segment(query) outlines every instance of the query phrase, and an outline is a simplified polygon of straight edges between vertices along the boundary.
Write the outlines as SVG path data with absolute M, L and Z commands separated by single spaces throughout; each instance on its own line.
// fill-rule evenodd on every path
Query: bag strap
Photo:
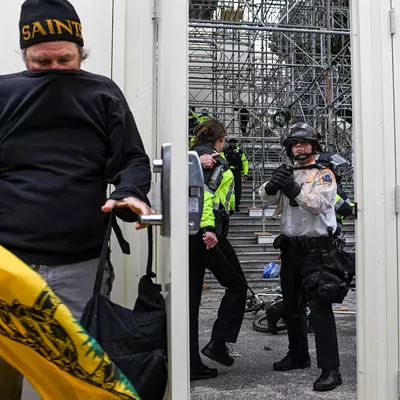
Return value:
M 146 275 L 150 278 L 155 278 L 156 274 L 152 271 L 153 259 L 153 228 L 150 224 L 147 229 L 148 237 L 148 257 L 146 271 Z
M 126 254 L 130 254 L 130 247 L 128 242 L 124 238 L 120 226 L 118 225 L 115 213 L 113 211 L 109 213 L 108 218 L 107 226 L 103 243 L 101 252 L 94 286 L 93 295 L 100 293 L 101 289 L 106 265 L 108 260 L 109 248 L 109 243 L 113 229 L 123 253 Z M 153 279 L 157 275 L 152 271 L 153 257 L 153 233 L 152 226 L 148 226 L 148 258 L 146 271 L 146 275 Z

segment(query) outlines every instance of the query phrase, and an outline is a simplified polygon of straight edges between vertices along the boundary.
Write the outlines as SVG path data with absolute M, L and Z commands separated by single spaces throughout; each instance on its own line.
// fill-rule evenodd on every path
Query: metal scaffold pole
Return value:
M 324 137 L 328 149 L 338 151 L 348 160 L 352 160 L 351 64 L 350 59 L 350 21 L 349 0 L 253 0 L 190 0 L 189 31 L 189 104 L 199 110 L 205 108 L 227 126 L 228 136 L 238 136 L 248 155 L 251 168 L 258 168 L 255 176 L 263 178 L 270 168 L 283 161 L 280 145 L 280 140 L 290 121 L 304 121 L 314 126 Z M 244 109 L 246 113 L 246 128 L 242 126 Z M 352 181 L 352 173 L 347 178 Z
M 333 119 L 332 100 L 333 91 L 332 64 L 332 46 L 331 35 L 327 33 L 326 42 L 327 68 L 326 69 L 326 85 L 327 107 L 328 112 L 327 115 L 327 127 L 328 125 L 327 134 L 327 142 L 328 148 L 331 152 L 333 149 L 333 124 L 332 117 Z M 330 30 L 331 24 L 331 0 L 326 0 L 326 25 L 328 30 Z

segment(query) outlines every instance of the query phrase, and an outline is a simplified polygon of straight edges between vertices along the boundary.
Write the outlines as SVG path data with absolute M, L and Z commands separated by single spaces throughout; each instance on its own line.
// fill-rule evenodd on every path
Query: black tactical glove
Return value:
M 287 190 L 282 190 L 282 191 L 286 197 L 295 202 L 291 202 L 291 205 L 294 206 L 298 206 L 298 205 L 294 200 L 300 193 L 301 192 L 301 188 L 300 185 L 295 182 L 294 183 L 291 189 Z
M 267 195 L 273 196 L 277 194 L 278 190 L 279 190 L 271 180 L 270 180 L 264 188 L 265 191 Z
M 265 192 L 269 195 L 275 195 L 281 188 L 279 173 L 280 170 L 286 170 L 286 166 L 287 165 L 283 164 L 282 165 L 277 168 L 277 169 L 273 171 L 272 176 L 270 180 L 265 187 Z
M 287 197 L 291 200 L 294 200 L 299 194 L 302 188 L 294 180 L 293 172 L 286 168 L 279 168 L 274 175 L 271 180 L 275 186 L 279 188 L 284 194 Z
M 271 182 L 280 190 L 284 191 L 289 190 L 293 187 L 294 183 L 294 178 L 293 173 L 289 170 L 285 168 L 280 167 L 273 175 L 271 179 Z
M 288 171 L 289 169 L 287 168 L 290 168 L 285 165 L 287 164 L 283 164 L 278 167 L 278 168 L 273 171 L 272 176 L 273 177 L 278 173 L 281 171 Z

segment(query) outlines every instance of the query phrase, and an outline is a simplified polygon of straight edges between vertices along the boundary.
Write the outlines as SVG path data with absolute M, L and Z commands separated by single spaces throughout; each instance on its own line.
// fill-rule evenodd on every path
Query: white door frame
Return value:
M 399 50 L 400 43 L 399 32 L 395 29 L 400 27 L 400 20 L 399 13 L 394 11 L 400 9 L 400 0 L 391 0 L 391 6 L 392 8 L 390 16 L 391 21 L 390 26 L 392 37 L 393 65 L 393 94 L 394 104 L 395 144 L 395 162 L 396 196 L 400 194 L 400 123 L 399 125 L 400 117 L 400 48 Z M 395 203 L 396 210 L 397 236 L 395 244 L 397 251 L 397 277 L 398 291 L 400 291 L 400 275 L 399 271 L 400 257 L 400 202 L 400 198 L 399 196 L 397 204 Z M 400 347 L 399 343 L 400 339 L 400 318 L 399 314 L 400 310 L 400 297 L 398 292 L 397 295 L 397 304 L 396 315 L 398 318 L 396 321 L 398 328 L 398 333 L 397 340 L 398 346 L 392 350 L 397 351 L 398 359 L 397 370 L 400 371 Z M 400 374 L 398 371 L 397 375 L 398 379 L 397 386 L 398 393 L 397 394 L 400 398 Z M 396 279 L 394 275 L 392 279 Z
M 397 371 L 399 358 L 398 273 L 398 247 L 395 202 L 395 186 L 396 182 L 395 161 L 395 140 L 392 49 L 389 21 L 390 0 L 352 0 L 352 47 L 354 144 L 355 148 L 355 192 L 359 213 L 356 229 L 357 267 L 357 340 L 358 400 L 398 399 Z
M 172 143 L 171 184 L 172 199 L 171 216 L 171 238 L 160 237 L 158 228 L 156 256 L 158 279 L 164 285 L 168 311 L 169 386 L 167 397 L 174 400 L 188 400 L 190 396 L 189 371 L 189 357 L 188 306 L 189 302 L 188 287 L 188 188 L 187 108 L 188 86 L 187 80 L 188 61 L 188 0 L 175 0 L 161 1 L 156 15 L 153 2 L 148 0 L 114 0 L 114 32 L 113 79 L 124 86 L 124 92 L 131 107 L 144 142 L 145 148 L 152 160 L 160 155 L 161 145 L 165 143 Z M 136 297 L 135 278 L 143 274 L 147 255 L 147 236 L 135 232 L 132 226 L 124 224 L 124 233 L 131 244 L 132 255 L 128 257 L 121 255 L 116 245 L 114 255 L 123 266 L 122 278 L 119 282 L 116 299 L 130 306 Z M 154 176 L 153 180 L 158 181 L 160 177 Z M 124 45 L 123 33 L 126 29 Z M 125 17 L 122 9 L 126 10 Z
M 155 116 L 156 115 L 154 98 L 155 86 L 154 76 L 152 67 L 155 63 L 154 56 L 154 30 L 152 18 L 153 5 L 151 1 L 141 0 L 113 0 L 113 41 L 112 78 L 120 87 L 123 91 L 133 114 L 143 141 L 145 149 L 151 160 L 156 157 Z M 125 238 L 129 241 L 132 253 L 128 256 L 123 255 L 114 235 L 112 239 L 112 260 L 117 273 L 112 294 L 113 301 L 132 308 L 137 297 L 137 285 L 141 276 L 145 273 L 147 258 L 147 236 L 146 232 L 135 230 L 134 224 L 122 223 L 121 227 Z M 148 196 L 153 203 L 153 189 Z
M 187 117 L 188 97 L 188 0 L 160 0 L 158 10 L 158 63 L 157 130 L 158 150 L 164 141 L 172 143 L 171 188 L 171 237 L 159 239 L 158 248 L 158 266 L 164 265 L 164 269 L 167 273 L 165 277 L 168 303 L 169 337 L 169 399 L 178 400 L 188 400 L 190 396 L 189 371 L 189 321 L 188 266 L 188 147 L 187 143 L 188 121 Z

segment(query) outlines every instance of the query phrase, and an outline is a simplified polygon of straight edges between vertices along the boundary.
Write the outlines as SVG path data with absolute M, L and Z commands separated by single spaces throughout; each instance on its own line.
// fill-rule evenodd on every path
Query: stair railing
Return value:
M 256 208 L 256 192 L 263 182 L 263 169 L 261 165 L 261 161 L 258 161 L 253 167 L 253 187 L 252 192 L 253 208 Z

